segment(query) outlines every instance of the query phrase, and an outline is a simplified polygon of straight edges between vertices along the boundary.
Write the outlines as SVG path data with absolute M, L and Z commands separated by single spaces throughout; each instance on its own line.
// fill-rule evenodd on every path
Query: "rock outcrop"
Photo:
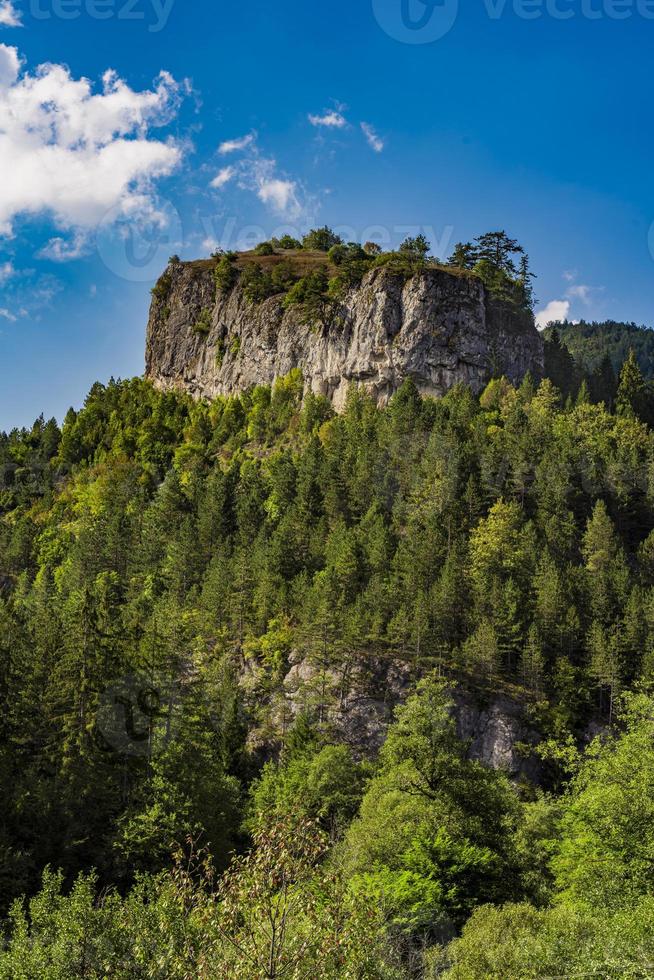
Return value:
M 258 384 L 268 384 L 300 367 L 307 389 L 327 397 L 338 411 L 343 407 L 349 385 L 354 382 L 367 389 L 382 406 L 409 376 L 423 395 L 440 396 L 459 381 L 481 391 L 491 375 L 500 372 L 517 382 L 530 370 L 537 377 L 543 370 L 543 343 L 530 315 L 517 313 L 492 300 L 478 277 L 432 267 L 408 280 L 383 268 L 373 269 L 331 312 L 325 324 L 307 323 L 298 307 L 286 308 L 277 295 L 257 305 L 248 301 L 238 283 L 226 297 L 217 293 L 213 277 L 214 261 L 171 264 L 155 289 L 147 333 L 146 376 L 162 389 L 180 388 L 199 398 L 231 394 Z
M 283 699 L 274 707 L 275 723 L 279 731 L 282 717 L 288 725 L 301 714 L 319 713 L 334 739 L 348 744 L 357 755 L 375 758 L 384 741 L 396 707 L 404 702 L 413 689 L 419 675 L 406 661 L 374 657 L 348 662 L 339 669 L 334 667 L 324 670 L 307 658 L 294 653 L 291 658 L 291 665 L 283 683 Z M 525 706 L 498 692 L 487 697 L 458 686 L 452 693 L 458 735 L 467 745 L 469 757 L 504 772 L 514 781 L 526 779 L 538 785 L 542 778 L 542 766 L 532 750 L 541 740 L 540 734 L 529 722 Z

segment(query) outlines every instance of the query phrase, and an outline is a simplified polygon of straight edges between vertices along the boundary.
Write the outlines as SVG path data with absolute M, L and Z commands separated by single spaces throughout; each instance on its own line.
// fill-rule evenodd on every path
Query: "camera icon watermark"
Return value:
M 163 675 L 129 674 L 116 680 L 105 689 L 100 698 L 96 715 L 96 730 L 103 747 L 120 755 L 135 757 L 150 758 L 161 753 L 176 735 L 182 708 L 181 693 L 177 682 Z
M 147 202 L 145 206 L 127 214 L 120 204 L 106 213 L 96 230 L 96 249 L 104 265 L 119 278 L 132 282 L 145 283 L 155 281 L 166 266 L 170 255 L 180 250 L 184 242 L 182 221 L 178 211 L 170 201 L 157 199 Z
M 392 38 L 403 43 L 418 45 L 434 43 L 448 34 L 455 24 L 459 11 L 459 0 L 373 0 L 373 10 L 377 21 L 384 31 Z

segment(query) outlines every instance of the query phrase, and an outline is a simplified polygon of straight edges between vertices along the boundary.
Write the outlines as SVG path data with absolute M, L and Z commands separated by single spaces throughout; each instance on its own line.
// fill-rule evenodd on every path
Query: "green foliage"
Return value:
M 648 396 L 647 385 L 638 365 L 634 350 L 630 349 L 629 354 L 621 370 L 616 399 L 616 409 L 618 413 L 630 417 L 634 417 L 649 421 L 648 414 Z
M 230 253 L 226 253 L 221 255 L 214 269 L 214 278 L 218 294 L 227 295 L 238 280 L 238 273 L 234 263 L 234 255 Z
M 440 948 L 432 950 L 426 977 L 443 977 L 449 980 L 477 980 L 482 977 L 497 980 L 521 980 L 532 977 L 557 976 L 644 977 L 648 975 L 654 952 L 654 902 L 648 897 L 627 912 L 608 914 L 600 908 L 594 915 L 589 909 L 556 907 L 542 911 L 528 905 L 510 905 L 500 908 L 488 906 L 475 912 L 458 940 L 445 951 Z
M 317 251 L 328 252 L 333 247 L 342 243 L 342 239 L 337 235 L 327 225 L 321 228 L 311 230 L 302 238 L 302 248 L 307 251 Z
M 206 335 L 210 332 L 211 324 L 212 312 L 210 308 L 203 308 L 201 311 L 197 320 L 193 326 L 193 330 L 197 333 L 202 335 Z
M 431 677 L 419 683 L 417 691 L 400 710 L 383 747 L 379 773 L 373 778 L 362 803 L 360 817 L 351 825 L 344 848 L 355 892 L 365 901 L 383 901 L 392 912 L 397 926 L 419 932 L 434 931 L 465 920 L 475 904 L 514 894 L 519 889 L 510 848 L 510 830 L 516 807 L 508 782 L 501 776 L 466 758 L 464 744 L 457 738 L 451 703 L 445 684 Z
M 529 260 L 522 246 L 503 231 L 485 233 L 470 243 L 457 243 L 448 262 L 450 266 L 471 271 L 481 278 L 493 298 L 520 311 L 532 312 L 534 301 L 532 287 L 533 274 L 529 268 Z
M 280 239 L 273 238 L 271 242 L 274 248 L 285 250 L 298 250 L 302 248 L 302 243 L 288 234 L 284 234 Z
M 414 238 L 408 238 L 402 243 L 398 251 L 378 254 L 375 258 L 375 265 L 386 268 L 394 274 L 401 275 L 407 279 L 424 271 L 427 265 L 427 256 L 431 245 L 422 234 Z
M 167 300 L 172 286 L 172 274 L 168 269 L 159 279 L 151 291 L 152 296 L 161 304 Z
M 288 292 L 297 280 L 297 275 L 290 261 L 285 260 L 278 263 L 269 268 L 264 268 L 256 262 L 250 262 L 245 265 L 241 274 L 241 285 L 248 301 L 254 303 L 260 303 L 271 296 Z
M 613 321 L 599 322 L 587 322 L 583 320 L 577 323 L 566 321 L 556 324 L 556 329 L 581 370 L 591 376 L 600 371 L 604 362 L 610 367 L 614 380 L 629 355 L 630 350 L 634 351 L 637 362 L 644 377 L 650 382 L 654 377 L 654 334 L 651 329 L 631 323 L 621 323 Z M 544 333 L 547 338 L 551 328 Z
M 177 852 L 174 870 L 155 879 L 145 876 L 124 900 L 114 892 L 98 893 L 94 876 L 80 876 L 66 895 L 61 876 L 45 872 L 42 889 L 26 907 L 17 902 L 11 912 L 6 945 L 0 951 L 0 978 L 63 980 L 78 976 L 95 980 L 112 976 L 133 980 L 148 977 L 164 980 L 209 979 L 219 976 L 228 980 L 271 980 L 275 978 L 321 976 L 331 980 L 402 980 L 400 964 L 383 931 L 383 918 L 377 911 L 359 908 L 347 893 L 338 874 L 324 865 L 325 838 L 309 820 L 289 821 L 271 820 L 269 827 L 256 833 L 252 852 L 236 860 L 219 881 L 205 853 L 196 851 L 191 840 Z
M 331 280 L 329 288 L 332 295 L 336 298 L 349 289 L 358 286 L 366 272 L 373 266 L 375 257 L 367 252 L 356 243 L 334 245 L 329 251 L 328 256 L 332 264 L 336 266 L 338 271 L 336 277 Z
M 287 308 L 296 306 L 301 308 L 302 315 L 307 323 L 322 322 L 329 309 L 329 282 L 328 275 L 325 269 L 319 268 L 302 277 L 293 285 L 285 296 L 284 303 Z
M 269 241 L 265 241 L 260 243 L 256 246 L 254 250 L 254 254 L 261 256 L 267 256 L 275 254 L 275 249 L 273 243 Z
M 639 694 L 628 698 L 622 716 L 622 732 L 592 743 L 558 805 L 559 817 L 546 831 L 549 841 L 544 857 L 550 852 L 555 881 L 548 908 L 512 904 L 499 908 L 491 906 L 475 911 L 460 936 L 448 949 L 434 949 L 430 955 L 435 970 L 447 965 L 444 977 L 522 977 L 564 974 L 614 976 L 647 976 L 653 953 L 654 908 L 651 897 L 651 866 L 654 843 L 652 789 L 654 766 L 652 698 Z
M 318 739 L 314 736 L 313 740 L 278 763 L 268 763 L 252 789 L 252 811 L 251 822 L 254 827 L 265 826 L 274 812 L 288 815 L 301 813 L 310 819 L 318 821 L 333 839 L 347 826 L 356 814 L 362 796 L 367 770 L 366 765 L 355 761 L 350 750 L 343 745 L 327 745 L 320 747 Z
M 263 938 L 247 903 L 255 886 L 271 908 L 279 894 L 261 879 L 285 871 L 289 813 L 311 825 L 329 851 L 302 865 L 288 887 L 289 955 L 302 954 L 308 975 L 315 975 L 318 951 L 333 976 L 402 976 L 413 969 L 413 942 L 463 931 L 458 945 L 431 951 L 431 969 L 459 969 L 462 975 L 528 976 L 532 961 L 561 972 L 565 954 L 576 968 L 613 970 L 611 943 L 628 966 L 647 961 L 651 867 L 651 701 L 640 693 L 620 712 L 625 693 L 651 681 L 654 661 L 653 432 L 635 412 L 582 398 L 564 403 L 551 382 L 493 380 L 479 399 L 460 386 L 438 401 L 421 398 L 409 380 L 383 410 L 354 388 L 340 416 L 293 371 L 274 384 L 206 404 L 137 380 L 94 386 L 79 412 L 0 436 L 0 902 L 3 912 L 24 892 L 29 904 L 6 924 L 0 976 L 75 977 L 82 949 L 88 975 L 162 976 L 247 976 L 243 951 Z M 548 740 L 540 753 L 551 797 L 481 766 L 458 738 L 450 704 L 455 676 L 464 692 L 456 701 L 521 700 L 527 723 Z M 191 837 L 206 847 L 214 871 L 188 875 L 168 857 Z M 410 691 L 377 758 L 391 676 L 405 678 Z M 225 883 L 234 912 L 228 925 L 214 902 Z M 605 733 L 578 761 L 591 722 Z M 402 946 L 406 961 L 398 973 L 388 942 Z M 63 873 L 39 885 L 47 864 Z M 234 877 L 221 878 L 235 851 Z M 314 297 L 326 304 L 324 277 Z

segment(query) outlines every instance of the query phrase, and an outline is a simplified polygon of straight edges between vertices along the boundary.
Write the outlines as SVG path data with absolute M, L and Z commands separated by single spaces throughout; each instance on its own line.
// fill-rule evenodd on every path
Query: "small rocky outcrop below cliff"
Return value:
M 359 659 L 323 669 L 315 660 L 295 652 L 291 656 L 288 670 L 278 693 L 270 700 L 261 697 L 261 684 L 256 665 L 250 661 L 242 676 L 243 690 L 260 712 L 262 724 L 257 732 L 252 731 L 252 747 L 270 756 L 272 731 L 280 735 L 287 731 L 302 713 L 317 719 L 334 740 L 348 744 L 357 756 L 375 758 L 383 744 L 396 707 L 404 702 L 415 686 L 417 676 L 414 668 L 405 661 L 378 657 Z M 456 688 L 453 695 L 458 734 L 468 745 L 468 755 L 493 768 L 503 770 L 514 782 L 525 778 L 537 784 L 542 780 L 541 764 L 531 749 L 541 741 L 539 733 L 529 724 L 522 705 L 502 695 L 494 695 L 486 699 L 463 688 Z
M 493 696 L 487 703 L 483 703 L 469 692 L 457 691 L 455 697 L 458 735 L 469 744 L 469 756 L 493 768 L 505 771 L 513 779 L 526 778 L 538 784 L 541 774 L 541 764 L 530 750 L 542 740 L 539 733 L 526 722 L 523 706 L 502 695 Z
M 479 392 L 492 374 L 502 373 L 517 382 L 530 370 L 536 377 L 543 371 L 543 343 L 530 315 L 520 314 L 492 300 L 478 277 L 431 267 L 407 280 L 382 268 L 374 269 L 331 310 L 326 323 L 308 323 L 298 307 L 286 308 L 280 296 L 274 296 L 258 304 L 249 302 L 238 283 L 226 297 L 217 292 L 213 274 L 215 262 L 172 263 L 155 288 L 147 332 L 146 376 L 162 389 L 179 388 L 198 398 L 232 394 L 260 384 L 269 385 L 295 368 L 301 369 L 307 389 L 327 397 L 338 411 L 343 407 L 350 384 L 361 385 L 383 406 L 408 376 L 423 395 L 440 396 L 457 383 L 466 383 Z

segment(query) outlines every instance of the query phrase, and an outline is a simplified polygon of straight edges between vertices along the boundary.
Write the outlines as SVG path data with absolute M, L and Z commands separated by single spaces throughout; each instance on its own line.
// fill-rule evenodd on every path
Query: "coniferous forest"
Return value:
M 609 406 L 582 383 L 574 396 L 528 376 L 518 388 L 496 377 L 479 397 L 458 386 L 440 400 L 422 399 L 408 380 L 384 410 L 354 387 L 342 416 L 320 397 L 305 396 L 298 371 L 267 387 L 204 404 L 137 380 L 94 385 L 79 413 L 0 436 L 0 851 L 0 978 L 324 978 L 650 976 L 654 953 L 654 443 L 650 391 L 632 355 L 625 363 Z M 519 774 L 488 765 L 461 734 L 461 700 L 519 705 L 524 730 Z M 343 721 L 354 699 L 367 697 L 381 707 L 366 729 Z

